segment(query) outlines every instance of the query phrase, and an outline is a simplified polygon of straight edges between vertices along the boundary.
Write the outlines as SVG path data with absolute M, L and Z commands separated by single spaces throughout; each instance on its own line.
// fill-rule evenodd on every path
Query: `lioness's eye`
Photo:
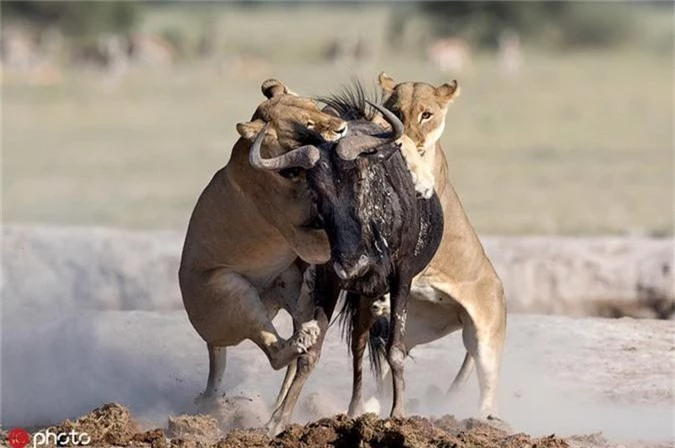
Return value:
M 432 114 L 433 113 L 426 111 L 428 112 L 424 112 L 421 114 L 421 118 L 422 120 L 426 120 L 430 118 L 431 118 Z
M 309 120 L 306 125 L 307 128 L 312 129 L 314 126 L 314 122 L 310 120 Z

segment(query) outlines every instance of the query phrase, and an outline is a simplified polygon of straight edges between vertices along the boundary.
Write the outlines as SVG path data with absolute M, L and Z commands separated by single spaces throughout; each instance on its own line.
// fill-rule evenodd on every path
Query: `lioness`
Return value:
M 330 257 L 330 249 L 326 233 L 313 227 L 316 217 L 304 178 L 282 169 L 291 163 L 307 163 L 293 158 L 298 155 L 289 151 L 299 146 L 298 130 L 310 129 L 329 141 L 338 140 L 347 130 L 347 123 L 340 118 L 321 112 L 313 100 L 290 93 L 286 86 L 276 80 L 267 80 L 262 85 L 262 92 L 267 98 L 256 110 L 250 122 L 238 123 L 237 130 L 242 137 L 236 142 L 228 164 L 216 173 L 197 201 L 188 226 L 180 264 L 179 279 L 184 305 L 193 326 L 207 344 L 209 356 L 209 375 L 203 399 L 215 398 L 223 392 L 221 386 L 226 360 L 226 347 L 236 345 L 248 338 L 262 349 L 274 369 L 282 368 L 317 341 L 320 327 L 312 320 L 311 305 L 299 299 L 302 280 L 298 257 L 308 263 L 325 263 Z M 255 169 L 249 161 L 252 140 L 268 124 L 262 151 L 270 160 L 268 169 Z M 292 315 L 298 331 L 288 340 L 281 339 L 271 321 L 281 307 Z
M 444 130 L 445 120 L 449 105 L 460 92 L 456 81 L 436 87 L 420 82 L 397 83 L 383 72 L 378 78 L 384 97 L 384 105 L 403 120 L 406 135 L 414 145 L 426 166 L 432 170 L 435 181 L 435 190 L 441 201 L 444 215 L 444 231 L 440 246 L 428 267 L 417 276 L 413 283 L 404 343 L 408 351 L 414 347 L 440 338 L 461 328 L 467 353 L 462 366 L 449 391 L 453 392 L 468 379 L 475 362 L 481 391 L 480 412 L 482 417 L 494 416 L 496 409 L 496 391 L 506 330 L 506 306 L 501 282 L 483 248 L 448 177 L 447 161 L 439 140 Z

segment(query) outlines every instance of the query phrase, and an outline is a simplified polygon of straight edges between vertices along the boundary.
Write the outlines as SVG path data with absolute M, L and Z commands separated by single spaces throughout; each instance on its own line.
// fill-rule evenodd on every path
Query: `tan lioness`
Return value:
M 236 345 L 248 338 L 262 349 L 274 369 L 282 368 L 315 343 L 319 335 L 319 327 L 312 320 L 312 303 L 299 303 L 302 275 L 297 261 L 298 257 L 308 263 L 325 263 L 330 257 L 330 248 L 325 231 L 313 228 L 312 202 L 304 178 L 283 170 L 288 166 L 311 166 L 310 154 L 299 148 L 298 129 L 309 129 L 331 142 L 337 140 L 347 131 L 346 121 L 322 112 L 313 100 L 294 95 L 278 80 L 266 80 L 261 87 L 266 99 L 256 110 L 251 121 L 238 124 L 236 129 L 242 137 L 236 142 L 228 164 L 216 173 L 199 198 L 190 219 L 180 264 L 179 279 L 184 305 L 193 326 L 207 344 L 209 359 L 209 376 L 203 398 L 208 399 L 222 395 L 221 383 L 226 363 L 226 347 Z M 282 340 L 271 321 L 281 307 L 286 309 L 296 322 L 298 330 L 289 340 Z M 253 160 L 250 151 L 253 140 L 267 124 L 261 151 L 266 160 Z
M 447 160 L 439 142 L 445 126 L 445 119 L 449 105 L 460 92 L 456 81 L 435 87 L 425 83 L 413 82 L 397 83 L 383 72 L 378 78 L 384 97 L 384 106 L 402 118 L 405 128 L 405 135 L 412 141 L 427 167 L 432 169 L 435 182 L 435 190 L 441 201 L 444 214 L 444 231 L 440 246 L 427 268 L 418 275 L 414 281 L 409 304 L 405 338 L 406 347 L 409 352 L 414 347 L 440 338 L 461 328 L 464 343 L 467 353 L 462 366 L 449 391 L 454 391 L 468 379 L 475 362 L 481 391 L 480 412 L 482 417 L 496 416 L 496 393 L 506 329 L 506 308 L 502 285 L 476 234 L 448 177 Z

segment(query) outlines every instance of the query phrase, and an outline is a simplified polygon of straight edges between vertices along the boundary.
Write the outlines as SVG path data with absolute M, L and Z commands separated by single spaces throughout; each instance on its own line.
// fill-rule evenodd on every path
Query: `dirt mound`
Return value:
M 140 430 L 139 426 L 132 416 L 129 410 L 123 406 L 115 403 L 111 403 L 95 409 L 88 414 L 73 421 L 67 420 L 60 425 L 47 429 L 56 434 L 63 433 L 67 433 L 73 430 L 79 434 L 87 434 L 91 440 L 88 444 L 90 446 L 107 446 L 111 445 L 122 446 L 126 446 Z
M 155 429 L 143 431 L 125 406 L 113 403 L 105 405 L 74 421 L 67 420 L 61 425 L 49 428 L 53 433 L 68 432 L 86 433 L 92 440 L 86 445 L 103 448 L 126 446 L 130 447 L 169 448 L 175 447 L 188 448 L 214 447 L 219 448 L 288 448 L 321 447 L 351 448 L 355 447 L 392 448 L 425 448 L 429 447 L 450 448 L 521 448 L 525 447 L 552 448 L 569 447 L 566 441 L 553 436 L 536 439 L 523 434 L 510 434 L 487 423 L 472 419 L 460 421 L 448 415 L 435 421 L 416 416 L 404 419 L 380 419 L 373 414 L 367 414 L 355 419 L 342 415 L 322 419 L 305 425 L 293 424 L 272 440 L 260 429 L 233 429 L 223 437 L 221 426 L 215 417 L 202 415 L 169 417 L 167 429 Z
M 452 417 L 447 416 L 435 421 L 416 416 L 403 419 L 392 418 L 383 420 L 372 414 L 366 414 L 354 420 L 343 415 L 322 419 L 304 426 L 295 424 L 290 426 L 282 433 L 270 442 L 269 446 L 289 448 L 319 446 L 327 446 L 341 448 L 363 446 L 375 448 L 424 448 L 428 447 L 451 448 L 519 448 L 528 447 L 549 448 L 568 447 L 564 440 L 553 437 L 533 439 L 523 434 L 511 435 L 486 423 L 479 423 L 473 420 L 459 422 Z

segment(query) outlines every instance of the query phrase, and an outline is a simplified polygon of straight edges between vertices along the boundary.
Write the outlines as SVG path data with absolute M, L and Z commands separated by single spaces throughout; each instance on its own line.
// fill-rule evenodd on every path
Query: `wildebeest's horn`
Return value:
M 373 107 L 382 114 L 385 119 L 392 127 L 392 131 L 386 133 L 373 136 L 363 135 L 342 138 L 337 146 L 336 150 L 339 156 L 344 160 L 353 160 L 364 152 L 375 150 L 378 146 L 398 140 L 404 134 L 404 124 L 392 112 L 381 106 L 367 101 Z
M 267 159 L 262 157 L 261 152 L 262 145 L 269 123 L 266 123 L 262 130 L 257 135 L 250 150 L 249 157 L 249 161 L 252 166 L 258 169 L 273 170 L 280 170 L 288 168 L 303 168 L 308 169 L 314 166 L 319 158 L 319 150 L 315 147 L 311 145 L 302 146 L 279 156 Z
M 391 141 L 397 140 L 403 136 L 404 132 L 404 126 L 400 119 L 393 113 L 384 107 L 366 100 L 369 104 L 381 113 L 387 122 L 391 125 L 392 129 Z

